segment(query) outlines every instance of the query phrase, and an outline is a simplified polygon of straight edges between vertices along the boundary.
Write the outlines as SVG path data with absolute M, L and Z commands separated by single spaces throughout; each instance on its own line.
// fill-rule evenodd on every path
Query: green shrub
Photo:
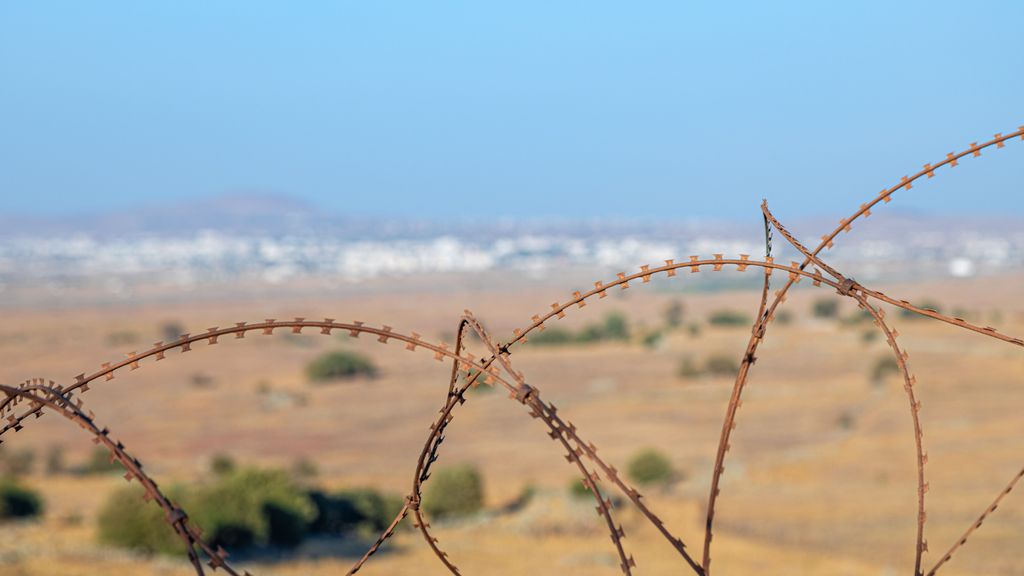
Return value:
M 553 327 L 547 328 L 542 332 L 532 333 L 529 337 L 529 342 L 533 344 L 542 345 L 563 345 L 572 343 L 575 339 L 571 332 L 562 328 Z
M 886 377 L 892 374 L 896 374 L 900 372 L 899 364 L 895 358 L 887 355 L 880 358 L 876 361 L 871 371 L 871 380 L 876 384 L 882 383 Z
M 838 315 L 839 305 L 839 301 L 833 298 L 822 298 L 814 301 L 812 308 L 813 316 L 819 318 L 836 318 Z
M 223 476 L 231 473 L 236 470 L 236 464 L 233 458 L 229 455 L 221 453 L 217 453 L 211 458 L 209 468 L 212 473 L 217 476 Z
M 628 322 L 626 318 L 623 314 L 617 312 L 613 312 L 606 315 L 602 323 L 588 325 L 581 330 L 576 339 L 579 343 L 589 343 L 605 341 L 628 341 L 630 334 Z
M 45 466 L 47 474 L 54 475 L 63 473 L 66 469 L 64 457 L 64 449 L 60 446 L 52 446 L 47 453 Z
M 15 518 L 24 518 L 37 516 L 41 514 L 43 509 L 43 501 L 37 492 L 18 483 L 11 479 L 0 480 L 0 520 Z
M 278 470 L 241 469 L 217 479 L 214 483 L 200 488 L 194 496 L 191 511 L 193 519 L 205 530 L 209 544 L 238 549 L 256 544 L 289 547 L 299 544 L 305 536 L 308 524 L 314 520 L 316 513 L 313 503 L 306 492 L 293 481 L 287 472 Z
M 104 544 L 149 553 L 176 554 L 182 552 L 186 546 L 166 521 L 163 510 L 153 502 L 145 502 L 143 498 L 144 490 L 138 484 L 117 489 L 108 496 L 97 517 L 99 541 Z M 176 488 L 171 490 L 168 496 L 175 500 L 171 494 L 179 495 Z
M 629 477 L 637 484 L 643 486 L 665 485 L 672 481 L 674 474 L 674 470 L 668 458 L 656 450 L 652 449 L 646 449 L 635 454 L 628 464 L 627 472 Z
M 709 323 L 718 326 L 743 326 L 752 324 L 752 319 L 744 313 L 731 310 L 719 310 L 712 313 L 709 317 Z
M 424 510 L 428 515 L 438 518 L 458 517 L 472 514 L 482 509 L 484 496 L 483 491 L 483 480 L 478 470 L 472 465 L 467 464 L 458 466 L 438 469 L 426 484 L 422 505 Z
M 681 361 L 679 369 L 677 373 L 680 378 L 689 379 L 695 378 L 700 376 L 701 372 L 694 362 L 692 356 L 685 356 Z
M 177 341 L 185 332 L 185 327 L 177 321 L 168 321 L 161 324 L 160 329 L 162 340 L 166 343 Z
M 665 314 L 665 323 L 668 328 L 673 329 L 679 328 L 682 324 L 685 318 L 685 307 L 682 301 L 678 300 L 674 300 L 666 307 Z
M 701 326 L 696 322 L 692 322 L 687 325 L 687 331 L 691 337 L 696 337 L 700 335 L 701 330 Z
M 654 330 L 647 333 L 643 336 L 642 343 L 646 348 L 653 349 L 657 347 L 660 343 L 664 337 L 663 333 L 659 330 Z
M 737 360 L 730 355 L 724 354 L 715 354 L 708 358 L 704 367 L 704 372 L 712 376 L 734 376 L 738 373 L 740 366 Z
M 855 426 L 856 422 L 854 415 L 848 411 L 844 411 L 837 417 L 837 424 L 841 430 L 851 430 Z
M 613 312 L 606 315 L 603 324 L 603 339 L 608 340 L 615 340 L 624 341 L 629 339 L 630 333 L 627 319 L 622 313 Z
M 570 496 L 574 499 L 583 500 L 592 499 L 593 495 L 590 489 L 586 485 L 580 477 L 572 481 L 569 486 L 569 490 Z M 604 493 L 598 485 L 598 491 Z
M 868 322 L 873 322 L 874 318 L 868 310 L 864 309 L 860 309 L 853 312 L 842 320 L 842 323 L 846 325 L 856 325 Z
M 781 325 L 788 325 L 792 323 L 793 319 L 793 315 L 789 310 L 783 310 L 776 313 L 774 317 L 774 323 Z
M 315 491 L 309 494 L 317 513 L 309 529 L 317 533 L 342 534 L 352 531 L 364 534 L 378 533 L 386 528 L 397 515 L 404 504 L 404 499 L 399 495 L 381 492 L 370 488 L 355 488 L 332 493 Z
M 76 470 L 82 474 L 106 474 L 115 472 L 119 472 L 123 473 L 124 469 L 120 462 L 116 460 L 111 461 L 111 454 L 109 450 L 101 446 L 98 446 L 92 449 L 86 462 Z
M 0 471 L 3 475 L 16 477 L 26 475 L 31 473 L 34 467 L 35 459 L 35 454 L 29 449 L 13 451 L 5 450 L 0 453 Z
M 360 354 L 353 352 L 341 350 L 337 350 L 322 355 L 307 366 L 307 377 L 312 382 L 323 382 L 335 380 L 352 378 L 360 376 L 373 377 L 377 375 L 377 369 L 371 360 Z
M 915 304 L 915 305 L 920 308 L 932 310 L 941 313 L 942 311 L 942 306 L 934 300 L 929 299 L 925 299 Z M 901 318 L 913 320 L 923 319 L 927 319 L 927 317 L 906 309 L 900 308 L 900 314 Z

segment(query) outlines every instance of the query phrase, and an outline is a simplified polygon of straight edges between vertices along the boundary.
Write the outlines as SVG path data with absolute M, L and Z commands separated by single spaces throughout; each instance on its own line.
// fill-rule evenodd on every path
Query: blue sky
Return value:
M 78 2 L 10 2 L 0 4 L 0 208 L 7 213 L 71 214 L 246 191 L 288 194 L 340 213 L 442 217 L 466 210 L 489 215 L 714 217 L 754 213 L 763 195 L 781 215 L 845 214 L 884 186 L 953 150 L 1024 124 L 1024 3 L 810 3 L 442 2 L 438 3 Z M 916 187 L 898 205 L 915 211 L 1024 214 L 1024 142 L 1015 142 Z

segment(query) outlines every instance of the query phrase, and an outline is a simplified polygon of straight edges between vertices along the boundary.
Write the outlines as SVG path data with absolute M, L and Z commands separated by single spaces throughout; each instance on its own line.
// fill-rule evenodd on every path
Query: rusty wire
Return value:
M 686 567 L 699 576 L 710 574 L 713 527 L 722 476 L 745 386 L 768 327 L 791 287 L 807 277 L 815 287 L 830 286 L 839 296 L 851 298 L 871 316 L 891 348 L 903 378 L 913 426 L 917 468 L 917 518 L 914 576 L 922 576 L 923 554 L 929 550 L 925 535 L 926 454 L 921 421 L 921 404 L 915 395 L 916 378 L 909 369 L 908 352 L 897 343 L 898 332 L 884 320 L 884 311 L 871 300 L 899 308 L 1024 348 L 1022 339 L 896 299 L 866 287 L 839 272 L 818 255 L 831 247 L 840 232 L 850 232 L 853 221 L 870 215 L 875 204 L 888 203 L 896 190 L 909 190 L 917 179 L 933 177 L 936 168 L 957 166 L 961 158 L 981 156 L 981 150 L 993 146 L 1003 148 L 1007 140 L 1024 136 L 1024 127 L 952 154 L 887 188 L 824 236 L 813 251 L 805 247 L 773 216 L 765 201 L 762 205 L 765 229 L 765 260 L 755 260 L 744 254 L 736 258 L 690 256 L 687 262 L 666 261 L 662 266 L 645 265 L 631 275 L 623 272 L 607 284 L 599 281 L 587 292 L 576 291 L 565 303 L 554 302 L 546 313 L 533 316 L 526 328 L 514 330 L 510 340 L 497 344 L 469 310 L 459 319 L 455 346 L 424 340 L 417 332 L 402 333 L 389 326 L 374 327 L 358 321 L 348 323 L 326 318 L 320 322 L 299 317 L 289 321 L 240 322 L 229 328 L 212 327 L 200 334 L 185 334 L 173 342 L 156 342 L 149 350 L 128 353 L 122 361 L 104 363 L 96 372 L 80 374 L 65 386 L 35 378 L 16 386 L 0 385 L 0 418 L 5 418 L 0 434 L 21 430 L 31 416 L 40 417 L 45 409 L 75 423 L 111 452 L 111 460 L 123 464 L 128 482 L 135 478 L 143 487 L 145 501 L 153 501 L 164 510 L 166 520 L 182 541 L 189 561 L 199 576 L 205 574 L 201 554 L 206 557 L 206 566 L 239 575 L 227 562 L 228 552 L 205 545 L 200 528 L 189 522 L 188 514 L 168 499 L 121 443 L 111 439 L 109 429 L 95 424 L 93 414 L 85 409 L 82 396 L 98 379 L 113 380 L 117 371 L 138 369 L 144 359 L 163 360 L 169 351 L 189 352 L 196 343 L 216 344 L 226 335 L 243 340 L 250 331 L 272 336 L 280 328 L 299 334 L 304 328 L 317 329 L 325 336 L 337 329 L 357 338 L 364 333 L 375 337 L 379 343 L 402 342 L 408 351 L 430 351 L 438 362 L 453 361 L 445 398 L 438 415 L 431 425 L 414 469 L 411 489 L 396 517 L 347 573 L 354 574 L 377 552 L 409 514 L 429 547 L 451 574 L 461 575 L 453 560 L 441 548 L 420 505 L 424 484 L 428 481 L 456 409 L 467 401 L 468 388 L 479 385 L 500 386 L 548 430 L 548 434 L 565 452 L 564 458 L 577 469 L 596 501 L 596 511 L 607 528 L 623 573 L 629 576 L 637 563 L 626 550 L 624 529 L 615 523 L 612 502 L 604 492 L 613 488 L 624 495 L 676 550 Z M 513 346 L 527 342 L 530 332 L 545 330 L 545 323 L 565 317 L 568 311 L 585 307 L 590 299 L 604 299 L 611 288 L 628 289 L 631 282 L 649 283 L 654 275 L 673 277 L 682 269 L 721 271 L 726 266 L 743 273 L 749 267 L 762 268 L 763 282 L 759 307 L 726 410 L 712 474 L 702 555 L 699 559 L 691 555 L 682 539 L 672 534 L 635 489 L 625 482 L 614 466 L 602 459 L 572 423 L 562 417 L 554 405 L 541 399 L 541 389 L 513 368 L 510 358 Z M 926 574 L 934 575 L 985 521 L 1024 476 L 1023 468 Z M 805 257 L 802 263 L 781 264 L 774 261 L 772 243 L 776 232 Z M 488 349 L 489 357 L 478 359 L 464 349 L 464 337 L 470 329 Z M 787 282 L 769 298 L 773 270 L 787 275 Z

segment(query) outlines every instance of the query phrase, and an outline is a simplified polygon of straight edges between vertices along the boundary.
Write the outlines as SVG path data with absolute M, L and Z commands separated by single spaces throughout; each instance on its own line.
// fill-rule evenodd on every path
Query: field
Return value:
M 825 290 L 799 289 L 785 303 L 792 317 L 771 327 L 744 398 L 722 487 L 712 556 L 716 574 L 908 574 L 912 572 L 916 497 L 913 440 L 907 400 L 897 375 L 871 376 L 876 363 L 889 352 L 883 338 L 869 339 L 872 323 L 851 321 L 858 310 L 843 302 L 835 319 L 812 315 L 815 300 L 833 297 Z M 331 487 L 370 486 L 406 494 L 429 425 L 444 399 L 450 365 L 365 337 L 282 334 L 253 335 L 194 350 L 96 384 L 86 396 L 89 406 L 163 486 L 203 475 L 213 455 L 225 453 L 246 464 L 286 467 L 303 458 L 316 463 L 318 483 Z M 679 479 L 644 495 L 651 506 L 699 557 L 712 463 L 733 378 L 726 375 L 679 376 L 685 358 L 698 367 L 720 353 L 739 359 L 750 327 L 709 324 L 713 311 L 756 312 L 758 294 L 751 291 L 687 292 L 661 285 L 636 286 L 568 315 L 556 325 L 575 332 L 617 310 L 629 318 L 630 341 L 558 346 L 527 344 L 512 353 L 513 364 L 620 469 L 640 449 L 652 447 L 670 456 Z M 570 291 L 546 281 L 541 285 L 349 295 L 339 298 L 287 297 L 42 310 L 7 310 L 0 332 L 0 381 L 12 384 L 37 375 L 62 383 L 160 339 L 169 324 L 197 334 L 211 326 L 298 316 L 362 320 L 452 343 L 456 318 L 468 307 L 499 341 Z M 467 520 L 436 524 L 440 544 L 465 574 L 620 574 L 613 549 L 591 502 L 569 496 L 574 471 L 541 426 L 503 392 L 475 389 L 452 423 L 438 465 L 466 462 L 478 465 L 485 479 L 487 512 Z M 1024 431 L 1024 354 L 1021 349 L 925 319 L 908 319 L 889 309 L 919 383 L 928 467 L 926 567 L 931 567 L 1024 464 L 1020 440 Z M 38 467 L 25 481 L 43 493 L 47 505 L 43 519 L 6 525 L 0 548 L 0 574 L 24 576 L 67 574 L 190 574 L 183 558 L 146 557 L 98 545 L 94 516 L 108 493 L 124 481 L 120 476 L 47 474 Z M 1011 276 L 882 287 L 887 293 L 918 302 L 926 298 L 970 319 L 1018 336 L 1024 332 L 1023 277 Z M 1024 532 L 1024 504 L 1015 493 L 940 573 L 1024 575 L 1024 560 L 1017 555 Z M 236 565 L 258 574 L 342 574 L 363 551 L 364 541 L 316 538 L 291 555 L 233 555 Z M 638 574 L 681 573 L 685 567 L 671 547 L 626 504 L 617 509 Z M 77 428 L 50 415 L 4 438 L 4 451 L 30 449 L 39 456 L 60 445 L 73 465 L 94 447 Z M 402 531 L 360 574 L 447 574 L 416 532 Z M 379 377 L 315 386 L 308 383 L 303 368 L 318 355 L 337 348 L 363 352 L 380 367 Z M 665 330 L 665 308 L 679 300 L 686 306 L 681 327 Z M 529 486 L 535 495 L 523 503 L 519 497 Z M 482 356 L 483 346 L 471 341 L 470 351 Z

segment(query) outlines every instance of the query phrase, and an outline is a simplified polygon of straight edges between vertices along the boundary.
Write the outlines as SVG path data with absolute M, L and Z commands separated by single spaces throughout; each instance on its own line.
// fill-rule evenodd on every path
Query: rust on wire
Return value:
M 497 343 L 468 309 L 459 320 L 455 345 L 430 342 L 416 332 L 405 333 L 385 324 L 379 327 L 359 321 L 339 322 L 331 318 L 239 322 L 228 328 L 211 327 L 199 334 L 184 334 L 172 342 L 157 342 L 147 350 L 129 352 L 121 361 L 102 363 L 98 371 L 81 373 L 65 386 L 36 377 L 16 386 L 0 385 L 0 435 L 21 431 L 28 421 L 51 411 L 79 426 L 126 468 L 125 479 L 142 484 L 144 500 L 160 506 L 168 523 L 182 541 L 188 560 L 197 574 L 203 575 L 206 567 L 240 575 L 227 561 L 228 553 L 203 542 L 201 529 L 190 522 L 187 513 L 168 499 L 121 442 L 112 439 L 108 428 L 97 426 L 93 413 L 85 408 L 82 396 L 96 380 L 110 381 L 120 369 L 133 371 L 145 365 L 144 361 L 167 360 L 169 351 L 189 352 L 194 343 L 219 344 L 221 336 L 240 341 L 250 332 L 270 336 L 289 329 L 290 333 L 331 335 L 335 330 L 355 338 L 365 333 L 382 344 L 400 343 L 407 351 L 430 353 L 436 361 L 451 360 L 449 381 L 438 415 L 433 419 L 414 468 L 410 490 L 397 516 L 347 572 L 353 575 L 375 555 L 408 516 L 438 559 L 454 576 L 462 573 L 440 545 L 420 504 L 434 464 L 440 458 L 448 427 L 471 386 L 500 386 L 527 411 L 526 415 L 542 424 L 595 499 L 595 511 L 607 529 L 623 574 L 630 576 L 638 562 L 626 551 L 625 532 L 615 519 L 612 501 L 605 493 L 616 490 L 673 546 L 687 570 L 700 576 L 710 575 L 713 526 L 732 433 L 736 428 L 739 408 L 760 343 L 791 286 L 808 277 L 814 287 L 831 287 L 838 297 L 849 298 L 871 315 L 891 349 L 901 373 L 913 426 L 917 474 L 917 517 L 914 576 L 922 576 L 923 555 L 929 550 L 925 538 L 927 481 L 921 406 L 915 391 L 918 382 L 908 366 L 909 353 L 897 343 L 898 332 L 886 322 L 882 303 L 1023 348 L 1024 339 L 924 308 L 864 286 L 821 259 L 821 251 L 832 248 L 838 234 L 850 232 L 857 219 L 870 216 L 875 205 L 890 202 L 897 190 L 909 191 L 919 178 L 931 179 L 940 167 L 956 167 L 964 157 L 979 157 L 986 147 L 1004 148 L 1007 141 L 1024 137 L 1024 126 L 951 154 L 885 189 L 846 218 L 813 249 L 803 246 L 762 203 L 765 239 L 765 259 L 755 260 L 745 253 L 733 258 L 715 252 L 710 258 L 693 255 L 686 261 L 665 260 L 663 265 L 642 264 L 632 275 L 621 271 L 611 282 L 595 281 L 592 289 L 574 291 L 563 303 L 553 302 L 545 313 L 534 315 L 527 327 L 514 329 L 511 340 Z M 743 272 L 752 266 L 764 271 L 759 307 L 724 416 L 711 477 L 701 555 L 696 557 L 647 505 L 639 491 L 627 484 L 615 467 L 599 456 L 597 448 L 549 402 L 544 400 L 539 387 L 513 368 L 510 358 L 515 346 L 527 343 L 530 332 L 545 330 L 545 323 L 586 307 L 588 299 L 604 299 L 611 288 L 627 289 L 634 280 L 647 285 L 655 275 L 673 279 L 682 269 Z M 932 576 L 964 546 L 1024 476 L 1024 469 L 1017 473 L 989 505 L 926 574 Z M 786 266 L 775 261 L 772 243 L 777 232 L 805 258 Z M 470 330 L 487 349 L 488 356 L 477 358 L 465 350 L 465 339 Z M 770 299 L 772 273 L 776 269 L 787 278 Z

